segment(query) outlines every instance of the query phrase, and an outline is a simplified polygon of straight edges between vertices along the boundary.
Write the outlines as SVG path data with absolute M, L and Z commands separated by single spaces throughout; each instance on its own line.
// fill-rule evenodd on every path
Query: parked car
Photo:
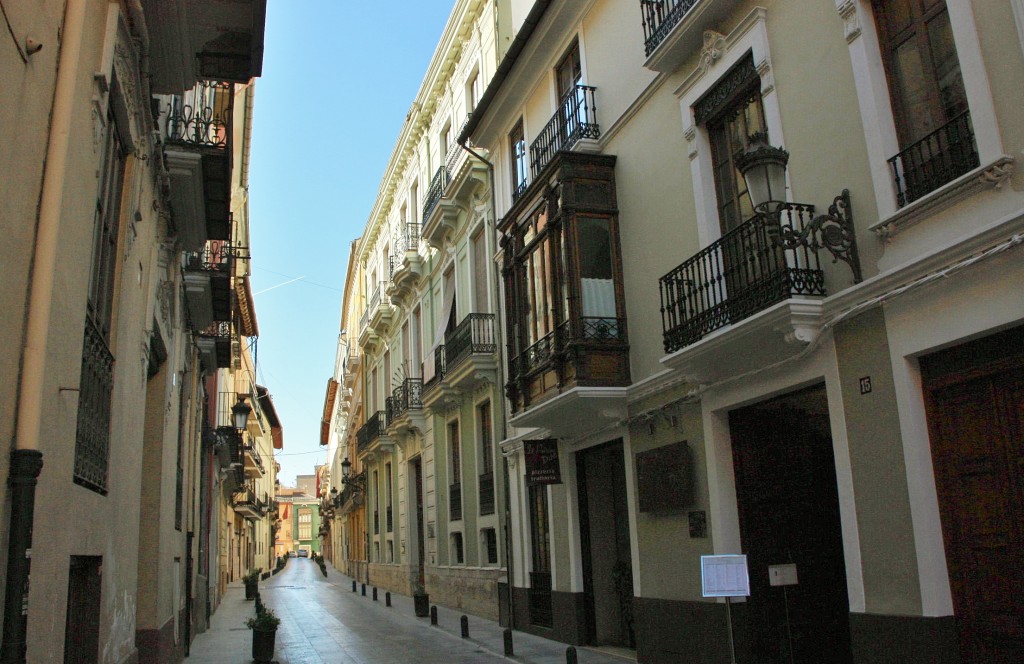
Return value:
M 298 557 L 308 557 L 308 551 L 304 549 L 302 549 L 298 551 Z

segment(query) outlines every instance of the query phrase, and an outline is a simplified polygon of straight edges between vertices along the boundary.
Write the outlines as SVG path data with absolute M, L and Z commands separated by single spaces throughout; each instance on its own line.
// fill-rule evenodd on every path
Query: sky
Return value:
M 276 453 L 282 485 L 294 486 L 296 474 L 313 474 L 315 465 L 326 461 L 326 449 L 318 443 L 327 380 L 332 376 L 339 328 L 341 299 L 350 245 L 362 232 L 374 203 L 384 169 L 455 0 L 399 0 L 382 4 L 344 0 L 268 0 L 262 77 L 256 83 L 249 184 L 252 286 L 260 335 L 256 347 L 257 381 L 270 390 L 284 430 L 284 448 Z

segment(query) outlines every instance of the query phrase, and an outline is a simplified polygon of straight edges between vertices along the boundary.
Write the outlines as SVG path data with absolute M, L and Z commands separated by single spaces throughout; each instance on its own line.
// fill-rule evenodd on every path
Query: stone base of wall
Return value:
M 852 613 L 850 617 L 850 628 L 854 662 L 858 664 L 896 664 L 906 662 L 927 662 L 931 664 L 960 664 L 959 639 L 954 617 L 932 617 L 900 616 Z
M 192 636 L 205 632 L 209 628 L 208 611 L 208 579 L 203 575 L 197 575 L 194 584 L 193 614 L 192 616 L 193 632 Z
M 711 602 L 692 602 L 639 597 L 634 599 L 634 626 L 637 645 L 637 661 L 647 664 L 691 663 L 698 664 L 729 664 L 730 658 L 725 605 Z M 737 613 L 743 613 L 743 604 L 733 603 L 734 626 L 737 622 Z M 738 646 L 737 659 L 742 648 Z M 735 634 L 738 641 L 741 634 Z
M 584 597 L 582 593 L 574 593 L 555 591 L 551 593 L 552 627 L 532 624 L 529 606 L 529 589 L 513 587 L 515 629 L 546 638 L 573 645 L 584 645 L 586 637 L 586 627 L 584 609 Z
M 136 644 L 139 664 L 175 664 L 184 660 L 184 611 L 182 611 L 179 624 L 179 644 L 174 643 L 174 618 L 168 620 L 160 629 L 136 630 Z
M 430 596 L 431 603 L 467 612 L 477 616 L 496 621 L 499 617 L 498 583 L 505 578 L 505 572 L 497 568 L 433 567 L 428 566 L 425 570 L 425 590 Z
M 370 584 L 382 590 L 411 596 L 413 592 L 415 573 L 411 566 L 397 564 L 370 563 L 369 568 Z

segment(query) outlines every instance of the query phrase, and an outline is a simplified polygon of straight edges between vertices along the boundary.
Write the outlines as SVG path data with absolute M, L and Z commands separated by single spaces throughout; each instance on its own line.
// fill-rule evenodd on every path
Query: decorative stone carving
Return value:
M 696 129 L 695 125 L 689 125 L 684 131 L 684 137 L 687 142 L 688 150 L 688 157 L 692 160 L 698 156 L 698 150 L 696 140 Z
M 726 47 L 726 40 L 725 35 L 712 30 L 706 30 L 703 34 L 703 46 L 701 50 L 701 56 L 698 68 L 705 72 L 715 62 L 721 58 L 725 51 Z
M 840 0 L 837 6 L 837 11 L 844 22 L 845 30 L 845 36 L 848 43 L 851 43 L 859 37 L 861 33 L 861 26 L 858 11 L 854 0 Z

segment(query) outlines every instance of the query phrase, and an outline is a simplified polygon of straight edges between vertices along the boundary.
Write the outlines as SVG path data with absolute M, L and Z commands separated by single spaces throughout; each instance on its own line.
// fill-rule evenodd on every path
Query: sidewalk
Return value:
M 506 661 L 513 661 L 525 664 L 566 664 L 566 644 L 519 631 L 513 631 L 513 657 L 504 657 L 503 628 L 496 622 L 437 605 L 438 624 L 433 630 L 440 631 L 461 642 L 466 642 L 461 637 L 461 615 L 468 615 L 470 642 L 477 644 L 480 648 Z M 577 646 L 577 661 L 581 664 L 627 664 L 635 661 L 635 656 L 620 655 L 591 648 Z M 392 607 L 413 621 L 429 625 L 429 618 L 416 618 L 412 597 L 391 593 Z M 351 595 L 351 578 L 340 573 L 328 565 L 328 582 Z M 357 582 L 357 594 L 361 599 L 372 603 L 372 587 L 368 585 L 366 598 L 360 597 L 361 584 Z M 378 603 L 383 605 L 385 601 L 385 591 L 378 590 Z
M 486 662 L 512 661 L 527 664 L 565 664 L 567 645 L 517 631 L 513 633 L 514 656 L 503 657 L 503 629 L 496 622 L 469 616 L 469 640 L 460 637 L 460 612 L 438 607 L 438 627 L 431 626 L 428 618 L 415 618 L 412 597 L 392 594 L 392 608 L 385 607 L 385 592 L 379 589 L 377 602 L 372 601 L 372 588 L 368 585 L 366 597 L 351 592 L 352 579 L 329 567 L 326 580 L 313 561 L 292 558 L 283 572 L 260 583 L 261 600 L 282 619 L 277 635 L 275 661 L 279 664 L 364 664 L 380 662 L 390 664 L 474 664 Z M 251 633 L 243 623 L 254 614 L 254 602 L 244 600 L 244 589 L 240 583 L 229 587 L 211 620 L 210 628 L 195 638 L 184 664 L 238 664 L 251 662 Z M 631 659 L 587 648 L 578 648 L 578 663 L 583 664 L 625 664 Z

